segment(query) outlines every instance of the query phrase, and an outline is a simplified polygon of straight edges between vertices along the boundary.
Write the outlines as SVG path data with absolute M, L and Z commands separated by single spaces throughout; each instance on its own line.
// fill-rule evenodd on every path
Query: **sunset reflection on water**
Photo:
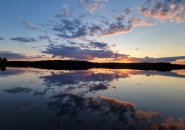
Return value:
M 4 71 L 0 71 L 0 116 L 0 129 L 5 130 L 22 130 L 30 128 L 37 130 L 43 129 L 48 130 L 59 129 L 67 129 L 71 130 L 75 129 L 84 130 L 90 129 L 94 130 L 103 129 L 117 130 L 121 129 L 146 130 L 175 130 L 185 130 L 185 109 L 185 101 L 184 103 L 185 95 L 185 80 L 184 70 L 181 70 L 169 72 L 130 70 L 98 69 L 71 71 L 67 70 L 43 70 L 31 68 L 8 68 Z

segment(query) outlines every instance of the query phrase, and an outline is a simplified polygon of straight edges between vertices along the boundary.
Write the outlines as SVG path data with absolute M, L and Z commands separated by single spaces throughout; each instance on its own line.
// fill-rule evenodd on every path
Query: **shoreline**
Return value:
M 185 65 L 174 64 L 168 63 L 158 62 L 160 63 L 146 63 L 148 62 L 142 63 L 99 63 L 83 61 L 79 61 L 63 60 L 50 60 L 48 61 L 8 61 L 5 63 L 0 63 L 1 68 L 4 67 L 9 67 L 26 68 L 30 68 L 28 67 L 43 69 L 63 70 L 85 70 L 94 68 L 98 68 L 115 69 L 129 69 L 144 70 L 148 70 L 165 71 L 169 71 L 176 70 L 185 69 Z

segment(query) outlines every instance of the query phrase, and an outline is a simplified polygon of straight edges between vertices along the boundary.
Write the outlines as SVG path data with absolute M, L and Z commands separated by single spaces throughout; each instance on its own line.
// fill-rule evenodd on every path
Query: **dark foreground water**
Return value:
M 9 68 L 5 71 L 0 71 L 0 130 L 185 130 L 185 70 L 181 70 L 169 72 L 146 71 L 134 70 L 119 70 L 97 69 L 77 71 L 63 71 L 31 69 L 21 69 Z

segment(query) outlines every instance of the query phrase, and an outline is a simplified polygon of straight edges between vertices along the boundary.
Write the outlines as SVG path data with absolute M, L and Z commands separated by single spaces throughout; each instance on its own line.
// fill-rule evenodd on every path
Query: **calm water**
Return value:
M 23 69 L 9 68 L 5 71 L 0 71 L 0 130 L 106 130 L 185 130 L 185 70 L 174 71 L 170 72 L 144 71 L 136 70 L 119 70 L 97 69 L 77 71 L 63 71 L 31 69 Z

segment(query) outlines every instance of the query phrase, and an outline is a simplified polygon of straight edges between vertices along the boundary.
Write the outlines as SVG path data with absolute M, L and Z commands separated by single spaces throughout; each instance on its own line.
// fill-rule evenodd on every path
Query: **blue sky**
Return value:
M 119 61 L 128 62 L 133 61 L 137 62 L 148 61 L 156 62 L 158 61 L 173 62 L 177 60 L 184 62 L 185 52 L 184 50 L 185 46 L 185 0 L 142 0 L 138 1 L 122 0 L 45 0 L 18 0 L 14 1 L 10 0 L 1 0 L 0 5 L 0 14 L 1 18 L 0 23 L 0 56 L 3 57 L 3 56 L 13 60 L 20 60 L 24 59 L 28 60 L 51 59 L 70 59 L 96 61 Z

